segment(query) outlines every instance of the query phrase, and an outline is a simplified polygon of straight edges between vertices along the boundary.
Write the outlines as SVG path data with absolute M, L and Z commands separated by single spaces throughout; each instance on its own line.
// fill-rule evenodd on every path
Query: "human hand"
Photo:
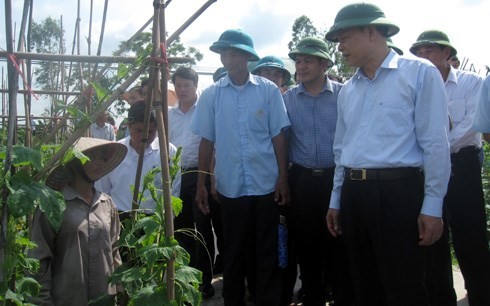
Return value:
M 276 182 L 274 198 L 275 202 L 282 206 L 288 204 L 289 204 L 290 200 L 289 186 L 287 180 L 287 178 L 279 178 L 277 182 Z
M 419 240 L 420 238 L 419 245 L 422 246 L 429 246 L 436 242 L 441 236 L 443 231 L 443 222 L 442 218 L 421 214 L 420 214 L 417 221 L 418 225 L 419 235 Z
M 327 213 L 326 220 L 328 229 L 332 236 L 337 237 L 337 236 L 342 234 L 342 231 L 340 219 L 340 210 L 336 209 L 330 208 Z
M 204 184 L 198 184 L 197 187 L 195 199 L 196 204 L 203 214 L 206 215 L 210 213 L 209 205 L 208 200 L 208 193 Z

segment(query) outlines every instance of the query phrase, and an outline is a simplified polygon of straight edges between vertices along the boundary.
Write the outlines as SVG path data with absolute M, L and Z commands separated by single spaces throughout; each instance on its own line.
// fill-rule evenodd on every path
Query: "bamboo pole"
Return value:
M 17 104 L 18 74 L 14 67 L 14 64 L 9 60 L 7 62 L 9 95 L 8 99 L 9 105 L 9 114 L 7 134 L 6 156 L 4 162 L 3 177 L 12 168 L 12 150 L 15 138 L 15 122 L 17 114 Z M 8 205 L 2 205 L 0 213 L 0 262 L 4 262 L 5 258 L 8 220 Z M 11 0 L 5 0 L 5 15 L 7 52 L 13 53 L 12 18 L 12 7 Z M 3 203 L 7 203 L 8 189 L 4 186 L 1 194 Z M 0 282 L 4 282 L 4 277 L 9 277 L 9 275 L 4 275 L 4 270 L 0 267 Z M 10 288 L 13 285 L 10 279 L 7 279 Z M 16 281 L 14 277 L 12 281 Z
M 24 94 L 28 96 L 31 92 L 35 94 L 50 95 L 55 94 L 66 95 L 70 96 L 71 95 L 80 95 L 81 93 L 77 91 L 71 92 L 64 91 L 48 90 L 32 90 L 30 91 L 26 89 L 19 89 L 18 92 L 20 94 Z M 0 89 L 0 93 L 8 93 L 8 90 L 6 89 Z
M 163 193 L 164 201 L 165 227 L 165 236 L 170 239 L 174 237 L 174 230 L 173 215 L 171 195 L 171 182 L 168 162 L 169 158 L 168 149 L 168 130 L 167 126 L 168 122 L 168 103 L 167 99 L 168 85 L 167 80 L 169 68 L 168 67 L 168 62 L 164 61 L 161 68 L 162 76 L 160 84 L 161 86 L 161 99 L 156 99 L 156 103 L 160 103 L 160 105 L 156 105 L 157 129 L 158 127 L 160 150 L 160 155 L 162 167 L 162 178 L 164 194 Z M 167 263 L 166 279 L 167 287 L 167 295 L 170 301 L 175 300 L 175 261 L 172 257 Z M 166 45 L 165 12 L 164 7 L 159 7 L 159 15 L 160 41 Z M 155 82 L 155 88 L 159 88 L 158 79 Z M 167 56 L 165 47 L 163 57 L 165 60 Z M 157 49 L 159 44 L 155 46 Z M 154 70 L 158 73 L 157 69 Z
M 25 51 L 25 33 L 28 17 L 30 1 L 28 0 L 24 0 L 23 12 L 22 17 L 21 26 L 19 32 L 18 48 L 17 48 L 19 52 Z M 26 124 L 25 143 L 27 147 L 32 147 L 32 130 L 30 122 L 31 105 L 30 102 L 30 95 L 24 93 L 24 108 L 27 120 L 26 119 Z M 24 74 L 26 74 L 27 68 L 25 63 L 23 60 L 22 65 L 22 70 Z
M 17 52 L 13 52 L 14 56 L 20 59 L 25 59 L 45 61 L 61 61 L 59 60 L 67 61 L 89 63 L 127 63 L 132 64 L 137 62 L 138 57 L 111 56 L 99 56 L 77 55 L 67 55 L 53 54 L 39 53 Z M 170 63 L 185 63 L 190 61 L 193 59 L 186 57 L 172 57 L 168 59 Z M 8 52 L 4 51 L 0 51 L 0 58 L 7 58 Z

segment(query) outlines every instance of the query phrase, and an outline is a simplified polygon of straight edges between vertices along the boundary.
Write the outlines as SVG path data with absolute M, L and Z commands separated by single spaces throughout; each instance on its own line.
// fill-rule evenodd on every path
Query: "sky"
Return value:
M 217 0 L 180 35 L 183 45 L 195 47 L 204 54 L 204 59 L 196 65 L 207 71 L 213 71 L 220 66 L 219 56 L 209 50 L 209 46 L 227 29 L 238 28 L 250 34 L 254 42 L 254 46 L 259 56 L 274 55 L 287 58 L 288 49 L 287 44 L 291 39 L 294 20 L 303 15 L 307 15 L 319 30 L 329 29 L 333 24 L 336 13 L 345 5 L 360 1 L 284 0 Z M 490 40 L 487 33 L 490 28 L 490 0 L 414 0 L 408 1 L 386 0 L 374 0 L 369 2 L 378 5 L 389 19 L 400 27 L 400 31 L 393 39 L 394 43 L 407 54 L 409 48 L 421 32 L 431 29 L 438 29 L 447 33 L 460 59 L 468 59 L 468 66 L 472 63 L 480 74 L 484 74 L 484 65 L 490 65 Z M 102 51 L 102 55 L 111 55 L 118 43 L 131 37 L 153 14 L 153 0 L 109 0 L 109 6 Z M 34 0 L 33 15 L 36 22 L 50 16 L 57 19 L 62 15 L 65 29 L 66 44 L 71 50 L 77 7 L 77 0 Z M 179 27 L 207 1 L 204 0 L 171 0 L 165 11 L 167 32 L 172 33 Z M 104 0 L 93 0 L 94 10 L 92 33 L 92 54 L 96 53 L 102 18 Z M 81 0 L 81 37 L 88 37 L 90 0 Z M 23 0 L 12 0 L 12 17 L 19 28 L 22 14 Z M 5 5 L 0 10 L 0 49 L 6 49 L 5 28 Z M 212 82 L 209 77 L 202 77 L 200 84 L 201 90 Z M 82 54 L 88 54 L 86 41 L 82 40 Z M 34 113 L 39 112 L 40 107 L 33 106 Z M 0 66 L 5 67 L 4 62 L 0 62 Z

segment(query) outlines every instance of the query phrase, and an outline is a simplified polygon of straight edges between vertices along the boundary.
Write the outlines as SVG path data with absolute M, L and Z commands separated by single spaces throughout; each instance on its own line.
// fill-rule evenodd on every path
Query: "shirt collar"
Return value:
M 458 83 L 457 70 L 453 68 L 453 67 L 449 65 L 450 66 L 450 70 L 447 78 L 446 83 L 451 82 L 455 83 L 457 85 Z
M 386 57 L 378 68 L 375 74 L 375 78 L 373 79 L 376 79 L 379 74 L 380 74 L 382 70 L 387 69 L 398 69 L 398 61 L 400 57 L 394 50 L 390 49 L 390 51 Z M 352 78 L 354 81 L 359 79 L 362 78 L 367 78 L 363 71 L 361 71 L 363 70 L 358 68 L 356 72 L 353 76 Z
M 67 184 L 61 191 L 65 200 L 69 201 L 77 199 L 77 198 L 81 200 L 85 203 L 85 201 L 77 191 Z M 99 191 L 94 188 L 93 187 L 94 192 L 93 203 L 96 203 L 100 201 L 108 200 L 109 197 L 106 194 Z
M 228 74 L 221 78 L 219 83 L 218 81 L 218 86 L 223 87 L 229 86 L 233 86 L 233 84 L 230 79 Z M 250 81 L 250 83 L 255 85 L 259 84 L 258 79 L 257 81 L 257 76 L 254 75 L 249 72 L 249 76 L 247 81 L 244 85 L 244 86 L 248 84 Z
M 328 75 L 324 75 L 325 79 L 324 85 L 323 88 L 320 93 L 324 93 L 322 92 L 327 91 L 333 92 L 333 88 L 332 81 L 326 76 Z M 304 83 L 299 83 L 298 86 L 298 90 L 299 88 L 298 94 L 301 93 L 309 95 L 309 94 L 303 84 Z

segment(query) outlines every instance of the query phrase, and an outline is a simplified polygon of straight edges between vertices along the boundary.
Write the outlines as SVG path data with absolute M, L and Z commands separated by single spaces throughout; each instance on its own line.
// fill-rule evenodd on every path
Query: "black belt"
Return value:
M 410 167 L 403 167 L 401 168 L 395 168 L 373 169 L 361 169 L 345 168 L 344 171 L 345 176 L 344 179 L 354 181 L 360 180 L 362 181 L 367 180 L 376 181 L 391 180 L 395 180 L 420 174 L 421 172 L 420 168 Z
M 300 171 L 301 173 L 313 176 L 323 176 L 328 173 L 332 173 L 334 172 L 334 168 L 307 168 L 297 164 L 292 164 L 291 169 L 295 171 Z
M 474 146 L 467 146 L 462 148 L 456 153 L 452 153 L 451 155 L 457 154 L 455 155 L 462 154 L 470 154 L 475 153 L 479 154 L 482 149 L 478 147 Z

